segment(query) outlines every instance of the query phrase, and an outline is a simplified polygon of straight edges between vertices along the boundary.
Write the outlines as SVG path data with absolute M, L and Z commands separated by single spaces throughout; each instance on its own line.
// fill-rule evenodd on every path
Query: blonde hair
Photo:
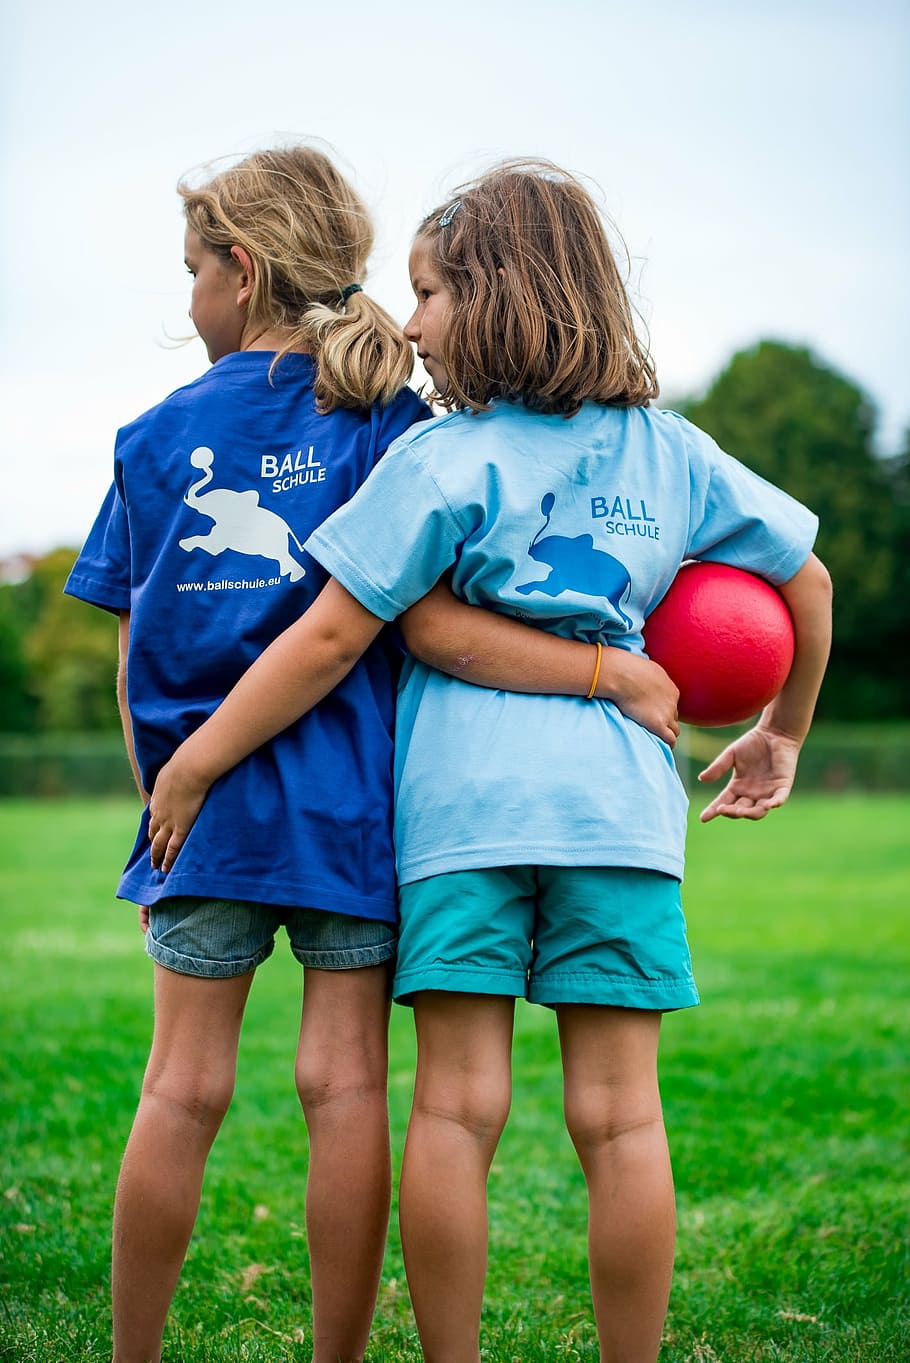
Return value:
M 183 179 L 178 186 L 188 224 L 206 248 L 230 263 L 232 246 L 242 246 L 254 264 L 254 279 L 248 314 L 252 326 L 279 327 L 287 334 L 271 368 L 288 352 L 301 349 L 312 353 L 316 364 L 315 394 L 321 410 L 366 407 L 377 401 L 388 403 L 406 383 L 413 368 L 413 352 L 390 315 L 362 290 L 343 295 L 350 285 L 361 283 L 374 238 L 369 214 L 355 191 L 325 155 L 312 147 L 298 145 L 256 152 L 195 188 Z
M 655 370 L 647 345 L 637 334 L 634 310 L 609 243 L 605 224 L 589 191 L 575 178 L 546 160 L 508 161 L 454 192 L 453 199 L 430 214 L 419 227 L 416 239 L 427 244 L 436 271 L 451 294 L 452 308 L 440 358 L 448 378 L 445 391 L 435 396 L 448 408 L 484 409 L 498 396 L 546 413 L 574 414 L 586 399 L 602 404 L 644 406 L 659 393 Z

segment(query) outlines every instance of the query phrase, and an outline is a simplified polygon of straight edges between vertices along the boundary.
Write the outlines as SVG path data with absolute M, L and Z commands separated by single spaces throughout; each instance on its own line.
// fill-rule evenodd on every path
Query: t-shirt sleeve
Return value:
M 690 520 L 686 557 L 727 563 L 755 573 L 778 585 L 787 581 L 803 566 L 813 547 L 818 527 L 818 517 L 801 503 L 720 449 L 708 435 L 686 422 L 691 483 Z
M 306 540 L 304 548 L 371 613 L 388 622 L 396 618 L 429 591 L 454 560 L 467 532 L 431 474 L 405 438 L 392 446 L 352 499 L 332 515 Z
M 65 593 L 114 613 L 131 609 L 131 570 L 128 521 L 125 508 L 116 484 L 112 484 L 84 545 L 64 586 Z

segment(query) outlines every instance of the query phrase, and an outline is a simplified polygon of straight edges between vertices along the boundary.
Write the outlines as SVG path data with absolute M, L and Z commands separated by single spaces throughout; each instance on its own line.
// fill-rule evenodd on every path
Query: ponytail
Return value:
M 343 312 L 320 302 L 307 307 L 298 330 L 300 341 L 313 356 L 316 363 L 315 394 L 320 410 L 328 412 L 337 407 L 356 408 L 389 403 L 406 384 L 413 370 L 413 350 L 390 315 L 363 290 L 357 290 L 345 301 Z M 292 345 L 291 341 L 276 357 L 275 364 Z

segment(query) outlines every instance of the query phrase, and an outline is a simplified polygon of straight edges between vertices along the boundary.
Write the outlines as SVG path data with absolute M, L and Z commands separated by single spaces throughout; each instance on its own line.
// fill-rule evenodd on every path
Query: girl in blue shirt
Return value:
M 579 182 L 550 164 L 514 163 L 488 174 L 424 220 L 409 261 L 417 308 L 407 328 L 449 414 L 402 435 L 351 502 L 313 533 L 306 547 L 333 576 L 308 614 L 269 649 L 224 704 L 163 769 L 152 797 L 152 860 L 168 872 L 213 781 L 334 686 L 372 639 L 447 574 L 456 595 L 586 647 L 592 684 L 581 696 L 525 694 L 476 686 L 494 653 L 462 642 L 450 623 L 436 628 L 431 597 L 404 628 L 422 658 L 406 662 L 397 703 L 395 830 L 402 922 L 394 996 L 414 1005 L 419 1063 L 402 1173 L 401 1225 L 408 1279 L 424 1356 L 431 1363 L 477 1363 L 487 1244 L 486 1179 L 509 1108 L 513 1001 L 522 995 L 556 1009 L 562 1053 L 566 1120 L 588 1188 L 590 1280 L 603 1360 L 654 1363 L 666 1310 L 674 1249 L 674 1197 L 655 1066 L 662 1012 L 697 1003 L 680 900 L 687 801 L 672 760 L 676 700 L 652 676 L 648 716 L 603 698 L 600 678 L 643 659 L 642 626 L 686 558 L 711 559 L 750 569 L 778 585 L 793 615 L 797 651 L 789 679 L 749 732 L 726 749 L 702 775 L 731 777 L 701 817 L 763 817 L 789 794 L 827 660 L 831 616 L 829 575 L 812 552 L 817 520 L 809 511 L 738 463 L 682 418 L 650 406 L 658 389 L 596 206 Z M 452 643 L 473 674 L 452 666 Z

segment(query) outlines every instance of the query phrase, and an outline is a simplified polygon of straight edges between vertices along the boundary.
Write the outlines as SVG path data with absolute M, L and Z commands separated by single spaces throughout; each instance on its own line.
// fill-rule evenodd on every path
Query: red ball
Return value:
M 778 591 L 768 582 L 744 570 L 712 562 L 691 561 L 683 564 L 663 599 L 644 623 L 644 643 L 649 657 L 663 666 L 680 690 L 679 719 L 695 726 L 714 727 L 737 723 L 756 715 L 780 690 L 789 674 L 794 654 L 794 631 L 788 608 Z

